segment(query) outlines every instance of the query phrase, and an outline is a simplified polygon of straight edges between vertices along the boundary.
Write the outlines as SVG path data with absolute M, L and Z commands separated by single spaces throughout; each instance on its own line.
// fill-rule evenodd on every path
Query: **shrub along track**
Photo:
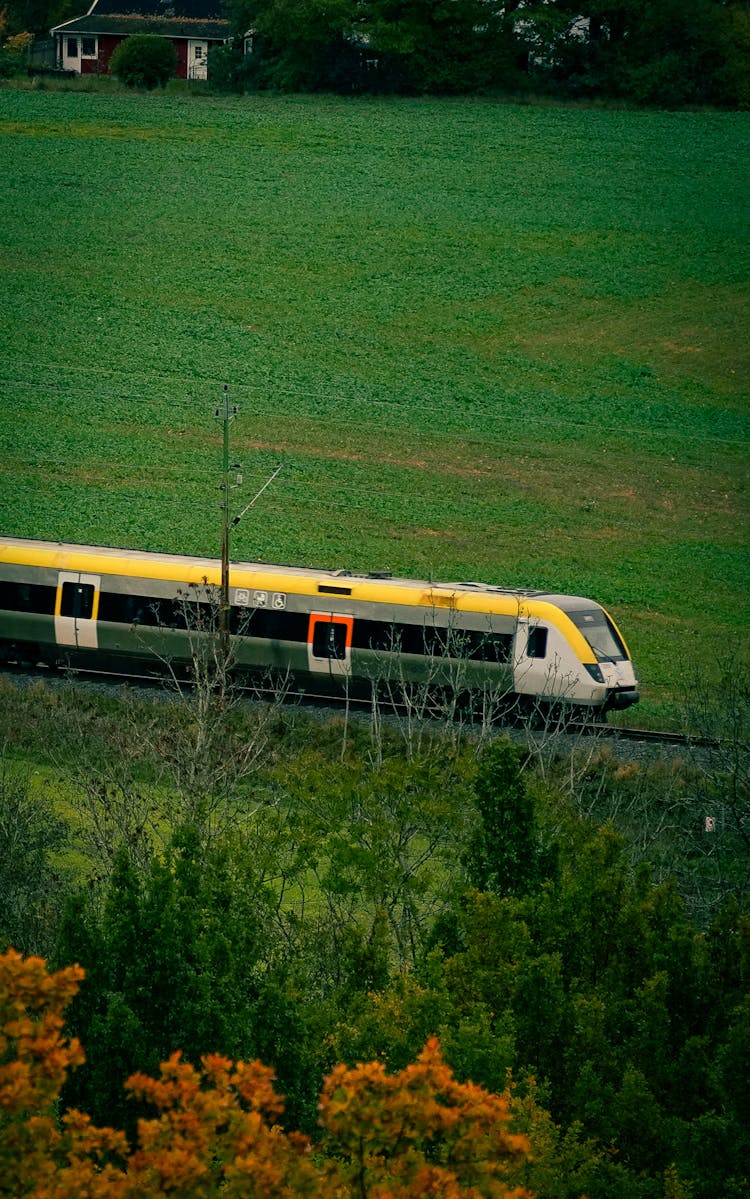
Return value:
M 606 721 L 557 720 L 536 715 L 521 717 L 511 708 L 491 722 L 489 729 L 478 730 L 479 720 L 469 711 L 457 709 L 452 723 L 463 728 L 468 738 L 500 734 L 538 745 L 542 741 L 553 741 L 557 751 L 573 750 L 582 739 L 596 738 L 611 745 L 631 745 L 627 756 L 647 759 L 666 749 L 689 751 L 721 748 L 722 741 L 692 733 L 609 725 Z M 20 689 L 42 684 L 58 691 L 75 688 L 92 697 L 99 695 L 111 701 L 126 688 L 131 698 L 154 703 L 173 703 L 181 694 L 170 680 L 160 676 L 137 675 L 119 676 L 91 671 L 59 671 L 41 667 L 34 669 L 5 666 L 1 676 Z M 336 697 L 292 688 L 274 689 L 256 684 L 232 689 L 232 699 L 251 704 L 276 702 L 290 708 L 296 706 L 312 719 L 322 722 L 344 716 L 369 723 L 373 713 L 373 700 L 368 697 Z M 408 716 L 439 732 L 452 722 L 445 714 L 426 703 L 419 712 L 389 699 L 378 700 L 378 720 L 396 726 Z M 190 683 L 180 683 L 180 687 L 190 688 Z

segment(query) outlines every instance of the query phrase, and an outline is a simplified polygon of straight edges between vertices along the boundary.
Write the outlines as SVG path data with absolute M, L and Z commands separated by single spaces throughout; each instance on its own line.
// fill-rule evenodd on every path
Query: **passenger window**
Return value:
M 529 630 L 527 648 L 527 656 L 531 658 L 542 659 L 546 656 L 548 629 L 541 627 L 536 627 Z
M 30 613 L 53 613 L 55 609 L 56 587 L 35 584 L 0 582 L 0 609 Z

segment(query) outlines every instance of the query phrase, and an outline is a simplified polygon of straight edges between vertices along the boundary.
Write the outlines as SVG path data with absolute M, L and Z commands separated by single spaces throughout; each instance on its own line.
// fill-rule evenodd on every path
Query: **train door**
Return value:
M 60 572 L 58 579 L 55 610 L 55 632 L 57 644 L 80 648 L 97 648 L 97 629 L 96 622 L 99 601 L 100 577 L 78 572 Z
M 515 692 L 523 694 L 544 695 L 551 691 L 550 664 L 548 657 L 548 630 L 546 626 L 530 621 L 525 617 L 519 617 L 517 625 L 514 653 L 514 682 Z
M 311 672 L 327 675 L 331 677 L 351 676 L 351 649 L 354 618 L 330 613 L 311 613 L 308 630 L 308 665 Z

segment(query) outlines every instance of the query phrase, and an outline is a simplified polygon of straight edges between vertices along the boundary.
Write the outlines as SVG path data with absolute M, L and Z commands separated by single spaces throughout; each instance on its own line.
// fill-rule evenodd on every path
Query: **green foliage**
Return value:
M 129 87 L 142 87 L 151 90 L 157 87 L 164 87 L 176 70 L 176 53 L 173 43 L 165 37 L 151 34 L 136 34 L 125 39 L 116 47 L 111 57 L 109 67 L 110 71 Z
M 342 990 L 376 985 L 382 979 L 384 955 L 412 965 L 419 957 L 436 913 L 448 903 L 452 889 L 450 865 L 455 855 L 456 838 L 462 836 L 465 827 L 462 809 L 468 768 L 465 758 L 446 750 L 442 754 L 405 760 L 394 755 L 371 767 L 354 753 L 347 762 L 327 763 L 319 753 L 307 753 L 282 768 L 286 795 L 283 806 L 287 842 L 299 845 L 305 869 L 294 878 L 301 904 L 313 893 L 319 918 L 313 922 L 312 947 L 318 970 L 324 967 L 327 978 Z
M 75 0 L 6 0 L 0 12 L 0 35 L 2 31 L 3 18 L 8 31 L 12 36 L 27 30 L 37 37 L 48 38 L 51 27 L 70 18 L 80 14 L 80 6 L 75 4 Z
M 233 31 L 238 41 L 252 28 L 255 38 L 251 60 L 243 63 L 224 46 L 212 53 L 213 88 L 222 91 L 249 88 L 435 94 L 533 91 L 560 96 L 616 97 L 661 107 L 694 103 L 747 105 L 747 9 L 741 0 L 718 4 L 713 0 L 531 0 L 492 6 L 477 0 L 366 0 L 358 5 L 351 0 L 226 0 Z M 9 0 L 6 10 L 9 29 L 45 35 L 51 26 L 74 14 L 70 0 Z M 140 74 L 135 86 L 157 86 Z
M 742 36 L 739 4 L 719 7 L 711 0 L 558 0 L 525 0 L 521 19 L 518 2 L 493 7 L 476 0 L 409 0 L 407 4 L 386 0 L 369 0 L 356 6 L 349 0 L 245 0 L 232 6 L 236 34 L 241 35 L 250 27 L 256 34 L 249 77 L 254 86 L 305 89 L 442 93 L 539 90 L 566 95 L 625 96 L 637 102 L 665 106 L 697 102 L 735 103 L 743 54 L 730 47 L 729 29 Z
M 27 955 L 45 955 L 50 949 L 50 939 L 54 936 L 55 914 L 66 889 L 66 873 L 55 861 L 55 854 L 62 849 L 67 839 L 65 823 L 51 810 L 48 798 L 34 790 L 29 772 L 0 758 L 0 949 L 12 946 Z
M 255 884 L 247 857 L 233 860 L 222 848 L 202 853 L 194 831 L 187 829 L 177 832 L 165 861 L 155 860 L 145 879 L 136 872 L 123 851 L 100 903 L 94 888 L 70 903 L 61 930 L 58 957 L 61 962 L 76 961 L 83 965 L 92 984 L 79 998 L 71 1011 L 71 1027 L 88 1042 L 87 1064 L 70 1082 L 69 1102 L 83 1106 L 100 1120 L 132 1126 L 134 1115 L 125 1105 L 121 1071 L 151 1070 L 179 1047 L 192 1063 L 211 1050 L 245 1058 L 252 1056 L 252 1009 L 257 990 L 252 974 L 263 947 L 261 933 L 268 913 L 263 894 Z
M 750 108 L 750 10 L 744 3 L 734 3 L 723 9 L 719 32 L 722 40 L 723 58 L 723 66 L 720 70 L 720 76 L 722 92 L 728 103 L 744 109 Z
M 319 724 L 293 708 L 278 716 L 255 787 L 264 802 L 229 834 L 198 835 L 194 829 L 162 830 L 167 849 L 146 862 L 132 850 L 100 863 L 66 906 L 58 960 L 82 962 L 89 976 L 71 1011 L 71 1032 L 85 1038 L 88 1061 L 71 1079 L 65 1098 L 131 1130 L 140 1110 L 123 1097 L 122 1076 L 136 1068 L 150 1069 L 178 1045 L 192 1061 L 208 1048 L 262 1058 L 274 1067 L 290 1123 L 317 1136 L 319 1080 L 335 1061 L 374 1059 L 398 1068 L 435 1033 L 456 1076 L 499 1091 L 512 1082 L 515 1120 L 535 1143 L 534 1159 L 514 1182 L 550 1199 L 744 1198 L 748 1185 L 750 920 L 742 903 L 732 896 L 702 931 L 690 917 L 674 883 L 656 885 L 630 846 L 603 821 L 606 811 L 628 808 L 633 764 L 597 763 L 590 750 L 584 755 L 592 780 L 583 780 L 576 759 L 525 760 L 502 739 L 475 757 L 475 747 L 426 736 L 420 753 L 404 759 L 399 735 L 378 737 L 368 725 L 337 720 Z M 28 689 L 0 687 L 0 716 L 27 754 L 43 739 L 61 785 L 76 758 L 111 799 L 106 783 L 107 754 L 111 769 L 157 780 L 156 749 L 172 757 L 173 706 L 165 701 L 135 709 L 124 702 L 88 695 L 76 717 L 74 690 Z M 36 854 L 46 832 L 35 817 L 27 826 L 26 851 L 0 868 L 0 912 L 14 899 L 32 909 L 47 885 Z M 28 808 L 28 794 L 9 787 L 0 832 L 12 849 Z M 469 847 L 494 889 L 466 891 L 465 863 Z M 603 778 L 598 824 L 579 815 L 589 805 L 584 786 L 598 787 Z M 478 827 L 473 796 L 497 836 L 471 841 Z M 547 841 L 556 845 L 555 870 L 544 868 L 537 849 Z M 671 769 L 653 773 L 649 803 L 670 777 Z M 230 713 L 227 744 L 245 728 L 237 712 Z M 726 773 L 715 771 L 712 785 L 735 796 Z M 51 903 L 35 908 L 54 931 Z M 571 789 L 563 798 L 554 785 L 567 775 Z M 527 839 L 513 840 L 513 823 L 521 823 Z M 127 713 L 128 745 L 117 754 Z M 21 890 L 16 865 L 29 875 Z M 691 789 L 706 784 L 690 773 Z
M 493 890 L 501 894 L 521 895 L 531 890 L 538 883 L 542 866 L 535 828 L 533 801 L 528 795 L 521 769 L 522 751 L 510 742 L 495 740 L 483 753 L 475 785 L 476 804 L 480 821 L 467 853 L 467 875 L 471 884 L 480 890 Z
M 243 91 L 242 80 L 242 70 L 244 59 L 242 52 L 230 44 L 209 47 L 208 56 L 208 80 L 211 91 L 222 92 L 239 92 Z
M 9 78 L 25 74 L 28 60 L 28 51 L 32 38 L 31 34 L 23 32 L 7 37 L 3 37 L 3 12 L 0 10 L 0 79 Z
M 659 1179 L 672 1168 L 671 1185 L 702 1199 L 714 1194 L 742 1194 L 739 1161 L 748 1148 L 745 1086 L 747 1009 L 736 982 L 746 971 L 746 956 L 736 952 L 744 921 L 728 909 L 713 932 L 697 936 L 671 887 L 654 888 L 645 877 L 629 878 L 621 843 L 606 829 L 567 844 L 560 878 L 518 898 L 474 893 L 457 909 L 459 947 L 442 957 L 433 953 L 414 977 L 396 977 L 384 993 L 359 998 L 333 1032 L 337 1052 L 351 1060 L 361 1053 L 397 1063 L 427 1027 L 439 1032 L 456 1073 L 497 1087 L 497 1073 L 510 1068 L 515 1079 L 536 1078 L 529 1092 L 518 1091 L 518 1113 L 525 1130 L 533 1123 L 540 1135 L 536 1169 L 522 1180 L 555 1197 L 585 1193 L 595 1199 L 651 1199 L 662 1194 Z M 717 955 L 731 952 L 724 937 L 734 937 L 736 963 L 723 978 Z

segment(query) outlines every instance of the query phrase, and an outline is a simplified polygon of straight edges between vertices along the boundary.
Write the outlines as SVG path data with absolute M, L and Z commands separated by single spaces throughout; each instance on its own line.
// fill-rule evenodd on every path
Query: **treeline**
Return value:
M 332 91 L 341 93 L 458 94 L 539 94 L 567 98 L 597 98 L 660 106 L 703 104 L 745 108 L 750 102 L 750 5 L 744 0 L 405 0 L 224 0 L 235 38 L 234 47 L 218 47 L 209 57 L 210 86 L 228 90 Z M 74 0 L 8 0 L 2 11 L 6 38 L 27 32 L 45 38 L 53 25 L 84 11 Z
M 237 34 L 252 30 L 253 52 L 249 59 L 229 61 L 228 51 L 218 56 L 214 75 L 238 86 L 306 90 L 448 94 L 540 92 L 561 97 L 603 97 L 664 106 L 688 104 L 746 105 L 750 100 L 750 10 L 746 0 L 504 0 L 406 0 L 234 0 L 233 14 Z
M 750 824 L 744 731 L 733 742 L 738 753 L 707 769 L 682 763 L 645 768 L 614 758 L 593 743 L 563 754 L 552 731 L 536 731 L 528 750 L 499 737 L 481 744 L 460 728 L 438 738 L 405 720 L 394 730 L 342 721 L 313 725 L 294 709 L 214 707 L 207 695 L 157 705 L 1 689 L 2 720 L 14 746 L 40 763 L 36 779 L 8 764 L 0 782 L 0 943 L 43 954 L 56 969 L 80 963 L 87 977 L 68 1010 L 66 1031 L 84 1044 L 88 1060 L 68 1078 L 61 1101 L 137 1139 L 137 1119 L 154 1115 L 147 1092 L 126 1095 L 122 1082 L 138 1071 L 152 1077 L 176 1049 L 196 1068 L 206 1052 L 270 1065 L 285 1103 L 283 1125 L 321 1143 L 319 1100 L 324 1077 L 336 1067 L 378 1061 L 390 1071 L 404 1071 L 434 1036 L 459 1085 L 471 1081 L 495 1095 L 509 1091 L 514 1131 L 529 1137 L 532 1157 L 517 1164 L 512 1181 L 547 1199 L 746 1199 L 750 1192 L 750 923 L 747 905 Z M 674 846 L 690 909 L 659 854 L 660 828 Z

